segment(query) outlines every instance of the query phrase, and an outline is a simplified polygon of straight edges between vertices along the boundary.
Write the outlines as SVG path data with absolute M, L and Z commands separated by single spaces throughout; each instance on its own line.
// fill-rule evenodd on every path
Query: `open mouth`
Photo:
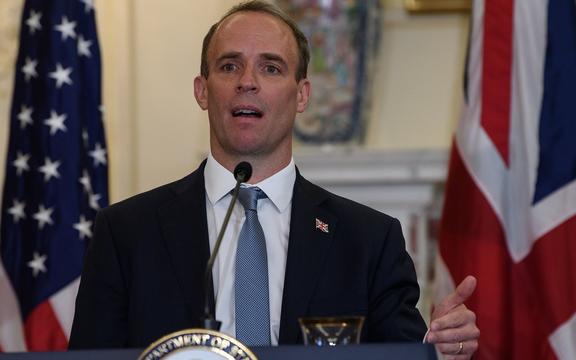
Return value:
M 260 118 L 264 115 L 263 114 L 259 109 L 244 107 L 239 107 L 241 108 L 237 108 L 232 111 L 232 116 L 235 117 L 249 117 Z

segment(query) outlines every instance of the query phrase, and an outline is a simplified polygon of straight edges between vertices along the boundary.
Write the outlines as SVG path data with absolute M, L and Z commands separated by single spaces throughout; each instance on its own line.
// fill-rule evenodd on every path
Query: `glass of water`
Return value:
M 354 344 L 359 344 L 361 332 L 364 321 L 364 317 L 360 316 L 346 316 L 344 317 L 320 317 L 300 318 L 299 321 L 305 345 L 318 346 L 332 346 Z

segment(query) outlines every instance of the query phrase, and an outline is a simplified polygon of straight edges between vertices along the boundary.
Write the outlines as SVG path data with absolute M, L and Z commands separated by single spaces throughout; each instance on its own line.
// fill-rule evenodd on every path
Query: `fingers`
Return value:
M 435 344 L 438 350 L 443 354 L 445 359 L 452 359 L 457 360 L 466 359 L 470 359 L 478 347 L 478 340 L 480 335 L 480 331 L 476 325 L 476 315 L 465 306 L 464 302 L 471 296 L 475 289 L 478 281 L 472 276 L 468 276 L 459 284 L 453 293 L 449 295 L 433 310 L 430 331 L 427 336 L 426 341 Z
M 480 335 L 480 331 L 475 323 L 476 317 L 474 313 L 466 308 L 465 305 L 460 305 L 451 312 L 436 320 L 432 323 L 430 331 L 427 336 L 426 341 L 437 345 L 444 344 L 443 346 L 457 344 L 461 341 L 466 342 L 472 341 L 471 345 L 477 344 Z M 475 352 L 476 345 L 471 347 Z
M 436 331 L 449 328 L 455 328 L 463 326 L 469 323 L 475 323 L 476 319 L 475 313 L 467 309 L 465 305 L 460 305 L 448 313 L 443 316 L 432 321 L 431 326 L 431 331 Z
M 463 327 L 451 329 L 446 329 L 438 331 L 433 331 L 429 332 L 426 341 L 436 344 L 445 343 L 457 343 L 460 341 L 476 340 L 480 337 L 480 332 L 478 328 L 473 324 L 468 324 Z
M 456 307 L 462 304 L 471 296 L 474 291 L 476 287 L 477 281 L 475 277 L 471 276 L 467 276 L 457 287 L 454 292 L 449 295 L 440 302 L 436 307 L 432 315 L 433 319 L 440 317 L 446 314 L 451 310 Z
M 443 359 L 468 359 L 474 354 L 478 347 L 478 343 L 477 340 L 471 340 L 467 341 L 463 341 L 461 350 L 460 348 L 460 342 L 452 343 L 442 343 L 436 344 L 437 350 L 444 355 Z

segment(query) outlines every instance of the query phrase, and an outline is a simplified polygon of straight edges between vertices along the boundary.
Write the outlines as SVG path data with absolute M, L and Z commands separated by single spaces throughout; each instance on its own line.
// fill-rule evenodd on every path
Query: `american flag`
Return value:
M 105 137 L 102 121 L 100 59 L 93 4 L 93 0 L 27 0 L 23 10 L 12 106 L 10 116 L 10 132 L 0 224 L 1 265 L 0 274 L 0 351 L 21 351 L 54 350 L 66 348 L 72 321 L 74 305 L 86 242 L 92 237 L 92 224 L 97 210 L 108 204 L 107 181 L 107 159 Z
M 440 256 L 438 268 L 441 280 L 440 297 L 468 274 L 478 277 L 478 288 L 468 304 L 476 312 L 481 335 L 476 359 L 576 359 L 576 4 L 574 0 L 478 0 L 473 3 L 464 106 L 452 151 L 444 211 L 440 233 Z

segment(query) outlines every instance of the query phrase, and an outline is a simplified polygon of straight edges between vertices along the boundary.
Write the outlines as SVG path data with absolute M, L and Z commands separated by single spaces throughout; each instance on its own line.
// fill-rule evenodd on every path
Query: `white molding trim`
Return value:
M 429 281 L 434 259 L 434 248 L 430 246 L 431 240 L 429 236 L 428 223 L 430 218 L 439 219 L 449 154 L 447 150 L 406 150 L 400 151 L 333 148 L 307 148 L 297 150 L 294 155 L 295 161 L 302 174 L 310 181 L 332 192 L 366 205 L 395 217 L 401 221 L 409 252 L 414 260 L 421 288 L 425 296 L 429 291 Z M 428 300 L 419 305 L 423 313 L 427 313 Z

